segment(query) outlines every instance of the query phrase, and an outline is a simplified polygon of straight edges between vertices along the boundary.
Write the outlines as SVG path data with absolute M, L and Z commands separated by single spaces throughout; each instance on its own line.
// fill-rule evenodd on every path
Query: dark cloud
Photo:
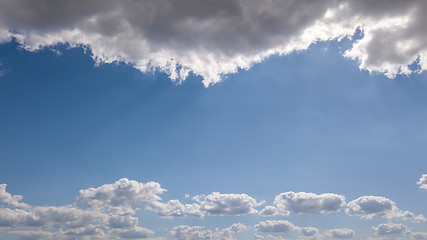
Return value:
M 326 41 L 353 35 L 357 28 L 362 28 L 365 37 L 357 42 L 343 55 L 359 60 L 361 68 L 385 73 L 389 78 L 399 73 L 408 74 L 412 72 L 406 65 L 418 60 L 421 70 L 427 69 L 427 38 L 425 29 L 427 2 L 422 0 L 392 1 L 348 1 L 326 0 L 311 1 L 305 0 L 268 0 L 263 1 L 251 0 L 164 0 L 146 1 L 126 0 L 122 1 L 98 0 L 55 1 L 51 0 L 5 0 L 0 2 L 0 41 L 7 41 L 14 37 L 18 39 L 27 50 L 35 50 L 41 47 L 65 42 L 74 46 L 82 44 L 90 47 L 97 62 L 126 61 L 143 71 L 157 68 L 169 74 L 172 80 L 180 81 L 186 78 L 189 72 L 202 76 L 206 86 L 220 81 L 222 75 L 235 72 L 240 68 L 248 68 L 253 64 L 272 54 L 285 54 L 295 50 L 305 49 L 311 44 L 317 41 Z

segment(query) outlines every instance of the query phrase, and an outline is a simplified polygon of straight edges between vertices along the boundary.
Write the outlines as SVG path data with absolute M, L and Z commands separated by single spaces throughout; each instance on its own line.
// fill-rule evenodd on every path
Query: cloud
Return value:
M 105 0 L 78 0 L 70 2 L 57 2 L 53 3 L 49 0 L 6 0 L 0 2 L 0 42 L 10 41 L 12 37 L 16 38 L 26 50 L 35 50 L 60 43 L 67 43 L 73 46 L 85 46 L 90 48 L 94 58 L 98 63 L 120 61 L 132 64 L 136 68 L 142 71 L 157 69 L 166 73 L 175 81 L 183 81 L 191 72 L 202 77 L 205 86 L 219 82 L 225 74 L 234 73 L 240 69 L 245 69 L 273 54 L 286 54 L 293 51 L 307 49 L 313 42 L 337 39 L 353 35 L 356 29 L 362 29 L 364 37 L 353 44 L 344 55 L 358 60 L 362 69 L 384 73 L 391 77 L 397 74 L 407 74 L 427 69 L 427 58 L 426 35 L 424 30 L 426 2 L 422 0 L 394 1 L 338 1 L 332 0 L 304 1 L 210 0 L 202 3 L 196 0 L 119 1 Z M 407 67 L 416 60 L 419 64 L 419 69 L 412 70 Z
M 276 207 L 278 212 L 284 215 L 289 215 L 291 212 L 298 213 L 326 214 L 339 211 L 345 204 L 345 200 L 344 196 L 328 193 L 318 195 L 313 193 L 299 192 L 298 193 L 292 192 L 285 192 L 287 193 L 282 193 L 276 196 L 274 203 Z
M 192 204 L 183 204 L 178 200 L 171 200 L 165 203 L 164 203 L 156 201 L 157 202 L 151 202 L 147 204 L 146 209 L 156 212 L 159 216 L 164 217 L 184 217 L 188 215 L 191 215 L 197 217 L 203 217 L 204 213 L 201 209 L 200 205 L 194 203 Z
M 317 235 L 319 232 L 320 231 L 316 228 L 312 227 L 303 227 L 301 228 L 300 229 L 301 233 L 305 236 L 309 236 L 308 237 Z
M 261 222 L 255 225 L 254 227 L 255 231 L 262 232 L 266 232 L 285 233 L 289 233 L 295 230 L 298 230 L 298 227 L 297 227 L 288 221 L 284 220 L 266 220 L 268 221 Z
M 213 235 L 212 231 L 208 230 L 204 230 L 204 227 L 198 226 L 191 226 L 182 225 L 174 227 L 172 231 L 170 231 L 170 235 L 180 240 L 199 239 L 212 239 Z
M 222 194 L 218 192 L 214 192 L 206 196 L 197 196 L 193 198 L 199 202 L 201 210 L 211 215 L 242 215 L 255 213 L 259 212 L 254 208 L 263 204 L 263 202 L 258 203 L 255 199 L 245 194 Z
M 25 208 L 29 208 L 30 206 L 26 204 L 21 202 L 21 200 L 24 198 L 20 195 L 12 195 L 6 191 L 7 184 L 0 184 L 0 203 L 2 202 L 8 204 L 9 207 Z M 1 67 L 1 62 L 0 65 Z
M 205 230 L 205 228 L 200 226 L 190 226 L 182 225 L 174 227 L 170 232 L 170 235 L 174 237 L 179 240 L 191 240 L 195 239 L 206 240 L 235 240 L 235 234 L 242 231 L 246 230 L 248 228 L 244 224 L 240 223 L 236 223 L 229 227 L 219 230 L 218 228 L 214 233 L 210 230 Z
M 373 229 L 376 235 L 383 235 L 400 234 L 405 232 L 408 231 L 408 227 L 402 224 L 390 223 L 384 223 L 386 224 L 381 224 L 376 227 L 373 227 Z
M 365 219 L 395 219 L 406 220 L 421 221 L 425 221 L 424 216 L 420 215 L 416 216 L 412 213 L 408 211 L 403 211 L 398 209 L 395 203 L 389 199 L 379 196 L 362 196 L 348 203 L 348 208 L 346 209 L 346 213 L 351 216 L 358 216 Z
M 426 240 L 427 238 L 427 233 L 423 232 L 416 232 L 411 234 L 413 239 L 420 240 Z
M 277 208 L 273 206 L 267 206 L 259 212 L 260 215 L 265 216 L 272 216 L 277 215 Z
M 81 190 L 79 191 L 80 195 L 77 200 L 78 202 L 87 204 L 91 208 L 120 207 L 123 206 L 139 206 L 145 202 L 154 202 L 162 199 L 157 195 L 164 193 L 166 190 L 162 188 L 159 183 L 154 182 L 142 183 L 124 178 L 119 180 L 112 184 L 106 184 L 96 188 L 92 188 Z
M 62 234 L 60 235 L 64 235 L 68 238 L 75 239 L 73 238 L 78 239 L 84 237 L 90 237 L 93 239 L 100 239 L 105 238 L 107 237 L 102 230 L 98 226 L 92 225 L 88 225 L 88 226 L 76 228 L 73 228 L 67 231 L 63 232 L 61 232 Z
M 40 226 L 44 224 L 43 220 L 40 217 L 33 213 L 26 211 L 27 210 L 18 209 L 0 208 L 0 227 L 27 227 Z
M 59 228 L 63 227 L 67 227 L 76 228 L 83 227 L 93 222 L 100 224 L 105 224 L 110 216 L 105 213 L 96 211 L 76 208 L 72 206 L 58 206 L 60 207 L 52 206 L 38 206 L 31 209 L 31 213 L 35 214 L 39 218 L 43 221 L 44 225 L 52 225 Z
M 345 239 L 354 237 L 355 234 L 353 230 L 346 228 L 342 228 L 344 229 L 331 229 L 326 231 L 326 235 L 332 238 L 337 239 Z
M 151 182 L 147 183 L 142 183 L 126 179 L 121 179 L 113 184 L 106 184 L 98 188 L 93 188 L 81 190 L 76 202 L 70 205 L 60 206 L 31 206 L 21 202 L 22 196 L 17 195 L 13 196 L 5 191 L 6 184 L 1 185 L 1 193 L 2 201 L 14 208 L 0 208 L 0 228 L 5 229 L 19 229 L 19 231 L 9 231 L 8 234 L 15 235 L 22 239 L 137 239 L 147 238 L 155 232 L 148 229 L 137 226 L 138 222 L 138 218 L 134 216 L 136 207 L 145 202 L 160 200 L 159 194 L 166 190 L 160 188 L 160 184 Z M 20 230 L 24 228 L 32 229 L 28 231 Z M 16 208 L 18 206 L 24 207 L 25 209 Z M 52 231 L 45 231 L 47 229 Z
M 14 235 L 18 237 L 21 240 L 30 240 L 49 239 L 54 239 L 55 234 L 45 231 L 9 231 L 8 234 Z
M 427 174 L 423 174 L 422 176 L 417 183 L 418 186 L 419 184 L 419 188 L 423 189 L 427 189 Z
M 1 201 L 7 205 L 0 207 L 0 231 L 5 234 L 14 235 L 20 239 L 110 239 L 114 240 L 127 239 L 155 239 L 160 240 L 165 238 L 150 238 L 155 234 L 152 230 L 139 226 L 136 211 L 143 209 L 154 212 L 161 217 L 184 217 L 189 216 L 202 217 L 206 215 L 217 216 L 237 216 L 249 214 L 258 214 L 257 208 L 264 204 L 264 200 L 259 202 L 246 194 L 225 194 L 214 192 L 208 195 L 197 195 L 191 199 L 196 202 L 183 204 L 178 200 L 171 200 L 163 202 L 159 195 L 166 191 L 158 183 L 152 182 L 144 183 L 123 178 L 111 184 L 105 184 L 99 187 L 80 190 L 80 194 L 72 204 L 60 206 L 31 206 L 22 202 L 23 196 L 6 193 L 6 184 L 1 185 Z M 259 214 L 266 215 L 297 213 L 314 213 L 325 214 L 338 211 L 346 203 L 343 196 L 329 193 L 323 194 L 286 192 L 277 195 L 274 202 L 274 206 L 266 206 Z M 346 211 L 348 215 L 369 219 L 380 218 L 420 221 L 425 219 L 422 215 L 417 216 L 407 211 L 400 211 L 393 202 L 385 197 L 365 196 L 349 202 Z M 192 226 L 182 225 L 174 227 L 169 233 L 178 240 L 183 239 L 235 240 L 238 233 L 249 229 L 242 223 L 236 223 L 227 228 L 210 230 L 200 226 Z M 323 237 L 318 228 L 310 227 L 299 227 L 286 220 L 267 220 L 254 225 L 252 229 L 257 233 L 273 235 L 256 235 L 255 239 L 285 239 L 278 234 L 296 232 L 301 234 L 300 239 L 319 239 Z M 377 236 L 404 232 L 406 237 L 411 237 L 415 239 L 422 239 L 424 233 L 411 233 L 404 224 L 385 223 L 373 228 Z M 325 232 L 327 236 L 334 238 L 354 237 L 354 232 L 349 229 L 332 229 Z
M 113 230 L 112 233 L 116 234 L 122 238 L 125 239 L 136 239 L 147 238 L 154 233 L 154 232 L 148 229 L 140 227 L 135 227 L 131 229 L 125 229 Z

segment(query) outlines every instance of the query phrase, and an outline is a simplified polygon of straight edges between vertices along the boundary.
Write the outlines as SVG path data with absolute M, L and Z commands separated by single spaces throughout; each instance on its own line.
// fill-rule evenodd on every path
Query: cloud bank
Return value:
M 259 210 L 266 201 L 259 201 L 246 194 L 212 192 L 206 195 L 186 196 L 186 201 L 194 201 L 189 203 L 184 203 L 177 199 L 173 199 L 165 201 L 161 197 L 167 190 L 156 182 L 140 182 L 123 178 L 113 183 L 105 184 L 99 187 L 80 190 L 77 198 L 72 204 L 60 206 L 32 206 L 23 202 L 23 195 L 14 195 L 6 191 L 7 184 L 0 184 L 0 234 L 12 235 L 22 239 L 145 239 L 160 240 L 165 238 L 153 238 L 157 233 L 150 229 L 140 226 L 136 212 L 144 209 L 155 213 L 161 218 L 190 217 L 202 218 L 206 216 L 219 218 L 223 216 L 240 216 L 252 214 L 251 217 L 269 216 L 268 211 L 277 215 L 304 214 L 333 214 L 347 206 L 346 213 L 351 216 L 358 216 L 363 219 L 409 220 L 414 222 L 425 221 L 422 215 L 415 216 L 412 212 L 399 210 L 394 202 L 384 197 L 374 196 L 362 196 L 346 204 L 344 196 L 331 193 L 318 194 L 302 192 L 287 192 L 278 194 L 274 201 L 274 206 L 266 206 L 261 212 Z M 354 231 L 348 228 L 330 229 L 323 232 L 312 226 L 297 226 L 286 220 L 266 220 L 249 227 L 242 223 L 237 223 L 226 228 L 211 230 L 201 226 L 180 225 L 167 230 L 169 236 L 178 239 L 235 240 L 240 232 L 253 229 L 255 239 L 285 239 L 279 234 L 298 234 L 305 239 L 319 239 L 323 237 L 338 238 L 350 238 L 355 235 Z M 377 236 L 404 233 L 414 239 L 422 239 L 426 235 L 421 232 L 410 232 L 406 225 L 388 222 L 372 228 Z
M 390 77 L 400 74 L 418 73 L 427 69 L 427 38 L 425 29 L 427 2 L 422 0 L 339 1 L 335 0 L 302 1 L 214 0 L 201 1 L 193 0 L 167 0 L 145 1 L 128 0 L 124 1 L 99 0 L 52 1 L 48 0 L 5 0 L 0 2 L 0 43 L 16 38 L 26 50 L 35 50 L 60 43 L 90 48 L 93 57 L 97 63 L 125 62 L 142 71 L 159 70 L 167 73 L 173 81 L 182 81 L 191 73 L 201 76 L 205 87 L 218 82 L 227 74 L 234 73 L 241 69 L 247 69 L 253 64 L 273 54 L 286 54 L 296 50 L 304 50 L 317 41 L 326 41 L 345 38 L 353 35 L 358 28 L 363 32 L 363 37 L 353 43 L 350 49 L 342 54 L 358 61 L 361 69 L 383 73 Z M 407 67 L 414 62 L 418 64 L 417 68 Z

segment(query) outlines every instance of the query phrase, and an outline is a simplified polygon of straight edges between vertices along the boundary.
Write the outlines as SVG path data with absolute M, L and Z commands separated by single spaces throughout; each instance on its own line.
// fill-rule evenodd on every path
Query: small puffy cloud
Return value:
M 300 230 L 303 235 L 308 237 L 317 235 L 318 233 L 319 235 L 319 230 L 317 228 L 311 227 L 303 227 L 301 228 L 300 229 Z
M 284 233 L 288 233 L 298 229 L 298 227 L 297 227 L 288 221 L 284 220 L 266 220 L 268 221 L 261 222 L 255 225 L 254 226 L 255 231 L 262 232 L 267 232 Z
M 420 215 L 416 216 L 412 213 L 408 211 L 403 211 L 398 209 L 395 203 L 389 199 L 379 196 L 362 196 L 348 203 L 348 208 L 346 209 L 346 213 L 351 216 L 358 216 L 365 219 L 398 219 L 405 220 L 407 219 L 415 221 L 425 221 L 424 216 Z
M 253 198 L 245 194 L 222 194 L 218 192 L 214 192 L 206 196 L 197 196 L 193 198 L 198 201 L 200 205 L 200 209 L 205 212 L 211 215 L 240 215 L 256 213 L 259 212 L 254 208 L 263 204 L 263 202 L 259 203 Z
M 159 202 L 158 201 L 147 203 L 146 208 L 147 209 L 156 212 L 159 216 L 164 217 L 184 217 L 188 215 L 194 216 L 197 217 L 203 217 L 205 213 L 201 211 L 201 206 L 195 203 L 191 204 L 183 204 L 178 200 L 171 200 L 165 203 Z
M 376 227 L 373 227 L 373 229 L 376 235 L 384 235 L 399 234 L 406 233 L 404 232 L 408 231 L 408 227 L 402 224 L 390 223 L 383 223 L 385 224 L 381 224 Z
M 161 199 L 158 195 L 164 193 L 166 190 L 162 188 L 159 183 L 153 182 L 143 183 L 132 180 L 126 178 L 122 178 L 114 183 L 100 186 L 102 187 L 80 190 L 80 195 L 77 202 L 86 203 L 90 207 L 94 208 L 101 207 L 110 207 L 131 206 L 138 206 L 145 202 L 150 202 L 157 201 Z
M 0 184 L 0 203 L 5 203 L 10 207 L 24 208 L 28 208 L 31 207 L 27 204 L 21 202 L 21 200 L 24 198 L 20 195 L 13 195 L 7 192 L 6 191 L 7 184 Z M 1 63 L 0 65 L 1 67 Z M 1 76 L 1 72 L 0 74 Z
M 289 215 L 291 212 L 296 213 L 305 213 L 322 214 L 326 214 L 339 211 L 346 204 L 344 196 L 331 193 L 327 193 L 318 195 L 313 193 L 299 192 L 298 193 L 292 192 L 285 192 L 287 193 L 282 193 L 276 196 L 274 203 L 279 213 L 285 215 Z
M 272 206 L 267 206 L 259 212 L 259 215 L 266 216 L 272 216 L 277 215 L 277 211 L 276 207 Z
M 354 237 L 355 234 L 353 230 L 346 228 L 342 228 L 344 229 L 331 229 L 326 231 L 326 235 L 332 238 L 337 239 L 345 239 Z
M 423 189 L 427 189 L 427 174 L 423 174 L 422 176 L 417 183 L 419 186 L 419 188 Z

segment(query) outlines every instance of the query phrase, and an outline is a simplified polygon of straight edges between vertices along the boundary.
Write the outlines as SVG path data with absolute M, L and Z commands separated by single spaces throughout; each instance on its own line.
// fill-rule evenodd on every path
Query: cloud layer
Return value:
M 27 50 L 34 50 L 59 43 L 66 43 L 72 46 L 85 46 L 90 48 L 94 59 L 99 63 L 121 61 L 129 63 L 142 71 L 157 69 L 165 72 L 175 81 L 183 81 L 191 72 L 202 77 L 205 86 L 219 82 L 225 74 L 233 73 L 241 69 L 245 69 L 273 54 L 286 54 L 293 51 L 307 49 L 312 43 L 337 39 L 352 36 L 358 28 L 363 31 L 363 38 L 355 42 L 344 55 L 357 60 L 360 64 L 360 68 L 383 73 L 390 77 L 400 74 L 407 74 L 427 69 L 427 40 L 423 25 L 427 20 L 424 13 L 427 9 L 427 3 L 422 0 L 339 1 L 335 0 L 302 1 L 210 0 L 201 2 L 196 0 L 117 1 L 109 0 L 84 0 L 54 2 L 49 0 L 6 0 L 0 2 L 0 42 L 8 41 L 15 37 Z M 418 68 L 412 69 L 407 66 L 415 62 L 419 64 Z
M 187 201 L 194 201 L 189 203 L 182 203 L 178 198 L 165 201 L 160 196 L 167 191 L 157 182 L 140 182 L 123 178 L 111 184 L 105 184 L 99 187 L 80 190 L 75 202 L 69 205 L 59 206 L 31 206 L 23 202 L 23 197 L 19 195 L 13 195 L 6 191 L 7 184 L 0 184 L 0 232 L 16 236 L 21 239 L 163 239 L 152 237 L 157 235 L 153 230 L 140 226 L 136 212 L 141 209 L 154 212 L 160 217 L 166 218 L 181 217 L 192 217 L 201 218 L 208 215 L 212 217 L 252 215 L 254 217 L 276 215 L 305 214 L 330 214 L 335 213 L 347 206 L 346 213 L 351 216 L 358 216 L 363 219 L 373 219 L 425 221 L 422 215 L 415 216 L 412 212 L 399 210 L 394 202 L 384 197 L 376 196 L 362 196 L 346 204 L 344 196 L 331 193 L 318 194 L 302 192 L 288 192 L 277 194 L 273 206 L 267 206 L 261 211 L 258 211 L 266 201 L 259 201 L 245 193 L 223 193 L 215 192 L 206 195 L 186 196 Z M 297 226 L 286 220 L 266 220 L 249 227 L 242 223 L 236 223 L 227 228 L 211 230 L 201 226 L 180 225 L 168 230 L 170 236 L 176 239 L 186 239 L 235 240 L 240 232 L 250 229 L 254 230 L 256 239 L 283 239 L 280 234 L 297 234 L 306 239 L 320 239 L 324 237 L 337 238 L 352 238 L 356 233 L 349 228 L 330 229 L 322 232 L 317 228 L 310 226 Z M 387 235 L 404 233 L 414 239 L 422 239 L 426 236 L 422 232 L 412 233 L 406 225 L 388 222 L 372 228 L 376 235 Z

